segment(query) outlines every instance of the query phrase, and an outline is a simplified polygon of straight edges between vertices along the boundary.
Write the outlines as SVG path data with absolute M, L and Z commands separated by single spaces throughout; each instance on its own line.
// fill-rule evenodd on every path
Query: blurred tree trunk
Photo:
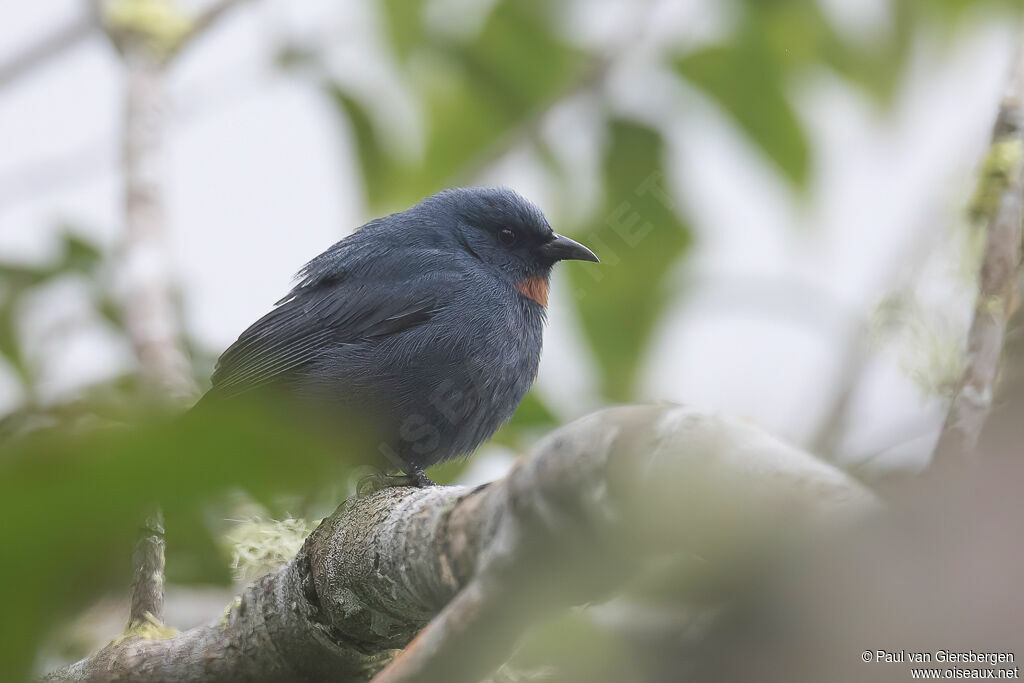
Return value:
M 124 272 L 124 305 L 127 330 L 139 362 L 144 385 L 157 399 L 171 404 L 184 403 L 193 398 L 196 389 L 189 361 L 183 347 L 166 249 L 167 230 L 162 179 L 166 105 L 165 62 L 143 39 L 132 37 L 121 42 L 121 53 L 125 71 L 124 116 L 122 141 L 124 228 L 122 244 Z
M 168 229 L 164 198 L 164 143 L 168 102 L 167 71 L 176 55 L 234 5 L 238 0 L 217 0 L 196 16 L 186 15 L 172 0 L 94 0 L 103 28 L 120 55 L 124 70 L 124 107 L 122 139 L 123 219 L 121 254 L 124 320 L 140 368 L 141 383 L 148 397 L 168 406 L 186 406 L 198 393 L 191 365 L 185 350 L 167 251 Z M 128 625 L 129 631 L 160 623 L 163 617 L 165 548 L 162 513 L 157 509 L 146 520 L 133 557 L 134 572 Z

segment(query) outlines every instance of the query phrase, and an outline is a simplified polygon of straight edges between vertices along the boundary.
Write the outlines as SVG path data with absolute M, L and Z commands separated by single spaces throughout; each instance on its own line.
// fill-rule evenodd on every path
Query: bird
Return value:
M 500 186 L 446 189 L 403 211 L 369 221 L 308 262 L 296 276 L 296 285 L 265 315 L 245 330 L 216 361 L 209 390 L 198 404 L 229 400 L 257 392 L 269 392 L 313 407 L 327 415 L 364 415 L 378 445 L 370 460 L 381 471 L 401 472 L 389 481 L 419 486 L 433 485 L 424 472 L 431 465 L 470 454 L 512 416 L 538 375 L 552 266 L 563 260 L 600 261 L 585 245 L 554 232 L 541 209 L 514 191 Z

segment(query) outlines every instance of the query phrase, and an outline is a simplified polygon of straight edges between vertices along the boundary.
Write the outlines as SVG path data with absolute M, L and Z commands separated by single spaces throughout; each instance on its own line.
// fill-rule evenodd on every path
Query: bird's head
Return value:
M 444 191 L 425 200 L 420 206 L 446 218 L 435 226 L 448 232 L 453 246 L 493 269 L 519 289 L 527 297 L 545 306 L 547 299 L 547 285 L 552 266 L 561 260 L 580 260 L 598 262 L 598 257 L 584 245 L 554 232 L 540 209 L 515 192 L 504 188 L 459 188 Z

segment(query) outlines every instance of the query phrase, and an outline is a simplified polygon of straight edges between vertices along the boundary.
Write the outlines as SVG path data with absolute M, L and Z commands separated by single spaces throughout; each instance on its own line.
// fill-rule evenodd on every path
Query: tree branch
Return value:
M 253 583 L 217 622 L 163 640 L 128 637 L 55 674 L 50 680 L 214 681 L 303 680 L 411 681 L 475 681 L 500 664 L 525 626 L 554 609 L 601 598 L 652 556 L 697 554 L 709 562 L 729 562 L 785 531 L 799 533 L 858 515 L 877 505 L 872 494 L 845 474 L 747 424 L 677 406 L 615 407 L 587 417 L 553 433 L 503 479 L 481 487 L 392 488 L 346 502 L 313 532 L 293 562 Z M 409 646 L 391 662 L 396 649 Z
M 1022 227 L 1024 223 L 1024 41 L 1017 52 L 1009 86 L 1001 104 L 993 135 L 993 142 L 979 194 L 983 212 L 987 208 L 985 196 L 996 188 L 988 221 L 986 246 L 979 276 L 979 293 L 968 338 L 966 365 L 957 394 L 953 400 L 932 459 L 938 463 L 973 454 L 992 403 L 1007 321 L 1018 304 L 1017 275 L 1020 263 Z

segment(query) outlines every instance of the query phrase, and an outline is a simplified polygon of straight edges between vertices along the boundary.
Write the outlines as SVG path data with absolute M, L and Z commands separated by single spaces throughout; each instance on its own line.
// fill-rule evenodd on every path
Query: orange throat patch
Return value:
M 548 282 L 543 278 L 536 276 L 531 276 L 516 285 L 519 292 L 528 298 L 536 302 L 546 309 L 548 298 Z

